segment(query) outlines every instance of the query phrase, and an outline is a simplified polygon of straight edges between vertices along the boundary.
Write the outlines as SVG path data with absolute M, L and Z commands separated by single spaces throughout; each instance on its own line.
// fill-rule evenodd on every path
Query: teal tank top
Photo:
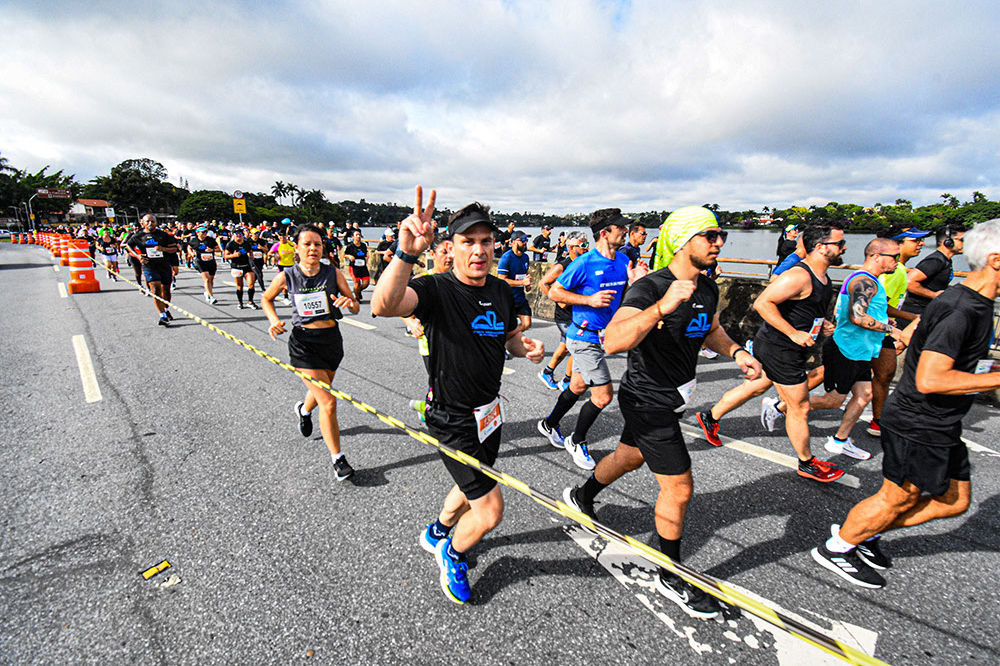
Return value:
M 859 275 L 865 275 L 871 278 L 877 286 L 877 291 L 870 303 L 866 313 L 879 322 L 888 322 L 888 301 L 886 292 L 880 281 L 873 275 L 865 271 L 855 271 L 844 281 L 838 295 L 835 309 L 836 317 L 836 328 L 833 338 L 841 352 L 848 359 L 859 361 L 869 361 L 879 355 L 885 333 L 860 327 L 850 321 L 850 297 L 848 290 L 850 282 Z

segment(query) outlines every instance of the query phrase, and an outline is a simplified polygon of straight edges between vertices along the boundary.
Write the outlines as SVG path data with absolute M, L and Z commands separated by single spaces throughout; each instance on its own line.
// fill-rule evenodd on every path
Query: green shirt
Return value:
M 879 276 L 879 280 L 884 288 L 888 298 L 888 302 L 891 307 L 898 309 L 902 296 L 906 293 L 907 287 L 907 270 L 905 266 L 902 262 L 897 262 L 896 269 L 891 273 L 883 274 Z

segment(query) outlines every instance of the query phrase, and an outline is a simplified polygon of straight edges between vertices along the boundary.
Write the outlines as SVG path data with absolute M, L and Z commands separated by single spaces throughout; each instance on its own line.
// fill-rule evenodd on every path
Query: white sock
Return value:
M 344 457 L 344 456 L 343 452 L 335 454 L 331 453 L 331 457 L 334 463 L 335 463 L 340 459 Z
M 307 411 L 304 408 L 304 404 L 299 410 L 301 416 L 306 416 L 306 417 L 311 415 L 311 410 Z
M 835 553 L 846 553 L 855 548 L 855 545 L 849 543 L 842 539 L 838 533 L 832 535 L 827 541 L 825 545 L 828 550 Z

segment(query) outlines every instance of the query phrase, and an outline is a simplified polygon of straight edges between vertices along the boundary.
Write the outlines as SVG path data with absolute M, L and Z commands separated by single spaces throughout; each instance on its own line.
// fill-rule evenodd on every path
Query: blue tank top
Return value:
M 850 282 L 859 275 L 865 275 L 872 279 L 877 286 L 877 290 L 869 304 L 867 313 L 877 321 L 884 323 L 888 321 L 888 299 L 884 287 L 876 277 L 866 271 L 861 270 L 853 273 L 845 280 L 839 292 L 835 310 L 836 314 L 836 328 L 833 338 L 841 352 L 848 359 L 859 361 L 869 361 L 879 355 L 885 333 L 864 328 L 851 322 L 850 317 L 850 297 L 848 290 Z

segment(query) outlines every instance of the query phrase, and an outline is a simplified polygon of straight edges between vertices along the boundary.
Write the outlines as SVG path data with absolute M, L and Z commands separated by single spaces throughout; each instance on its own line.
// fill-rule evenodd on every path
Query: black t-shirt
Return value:
M 495 231 L 494 238 L 496 245 L 495 249 L 495 257 L 500 257 L 509 247 L 509 241 L 512 233 L 505 230 Z
M 626 243 L 619 251 L 626 255 L 629 259 L 631 268 L 635 267 L 640 258 L 641 252 L 640 248 L 629 243 Z
M 555 305 L 553 320 L 560 323 L 572 323 L 572 305 L 564 305 L 556 302 Z M 556 262 L 565 270 L 572 261 L 568 256 Z
M 778 264 L 790 254 L 796 250 L 797 244 L 797 240 L 793 240 L 782 238 L 778 243 L 776 254 L 777 255 Z
M 536 248 L 543 248 L 551 251 L 551 238 L 547 238 L 543 235 L 539 234 L 532 240 L 532 246 Z M 533 252 L 533 260 L 537 262 L 545 260 L 545 252 Z
M 114 255 L 118 253 L 118 243 L 112 239 L 113 240 L 105 240 L 102 238 L 97 241 L 97 243 L 100 248 L 101 253 L 107 255 Z
M 565 257 L 568 250 L 567 244 L 565 242 L 561 243 L 557 243 L 555 250 L 555 262 L 559 262 Z
M 929 446 L 947 446 L 957 444 L 960 440 L 962 428 L 961 420 L 969 410 L 975 395 L 954 395 L 922 394 L 916 388 L 915 377 L 920 355 L 924 350 L 943 354 L 954 359 L 954 370 L 971 373 L 975 371 L 978 361 L 986 357 L 993 333 L 993 301 L 962 284 L 948 288 L 928 304 L 914 333 L 905 360 L 903 374 L 897 387 L 885 404 L 881 421 L 889 429 L 918 440 Z
M 448 410 L 466 413 L 489 403 L 499 395 L 507 334 L 518 326 L 511 287 L 495 276 L 488 275 L 483 287 L 469 286 L 459 281 L 453 271 L 441 274 L 426 274 L 409 282 L 419 298 L 418 305 L 412 314 L 423 323 L 428 342 L 430 370 L 429 383 L 433 393 L 433 404 Z
M 250 269 L 250 247 L 248 241 L 244 240 L 241 244 L 231 240 L 225 247 L 225 253 L 240 253 L 234 258 L 230 259 L 230 266 L 234 269 L 242 269 L 246 270 Z
M 395 252 L 396 241 L 392 240 L 388 240 L 384 239 L 378 243 L 376 250 L 379 254 L 380 265 L 384 267 L 390 262 L 385 260 L 382 253 L 388 250 Z
M 146 265 L 152 268 L 169 269 L 169 262 L 162 248 L 176 244 L 176 240 L 164 231 L 157 229 L 150 232 L 139 232 L 130 237 L 127 241 L 128 246 L 149 259 Z
M 262 266 L 268 251 L 268 244 L 262 239 L 254 240 L 249 238 L 245 243 L 249 248 L 252 261 L 256 264 Z
M 696 288 L 691 298 L 661 320 L 636 347 L 629 351 L 626 372 L 621 382 L 620 394 L 638 408 L 678 410 L 685 402 L 676 388 L 695 379 L 698 353 L 712 325 L 718 304 L 718 287 L 714 281 L 699 275 Z M 676 278 L 668 268 L 662 268 L 635 282 L 625 293 L 621 306 L 643 310 L 655 304 L 667 291 Z
M 355 245 L 352 241 L 345 246 L 344 251 L 348 264 L 353 269 L 354 275 L 363 276 L 368 274 L 367 260 L 368 250 L 367 245 L 363 240 L 360 245 Z
M 941 291 L 947 288 L 953 277 L 952 261 L 938 250 L 936 250 L 918 263 L 916 269 L 921 271 L 927 277 L 921 284 L 927 289 L 933 291 Z M 905 297 L 901 310 L 907 312 L 915 314 L 922 314 L 932 299 L 908 292 Z
M 206 236 L 205 240 L 199 240 L 196 235 L 189 239 L 188 247 L 196 254 L 196 263 L 199 265 L 206 265 L 215 263 L 215 252 L 219 246 L 217 242 L 214 238 Z

